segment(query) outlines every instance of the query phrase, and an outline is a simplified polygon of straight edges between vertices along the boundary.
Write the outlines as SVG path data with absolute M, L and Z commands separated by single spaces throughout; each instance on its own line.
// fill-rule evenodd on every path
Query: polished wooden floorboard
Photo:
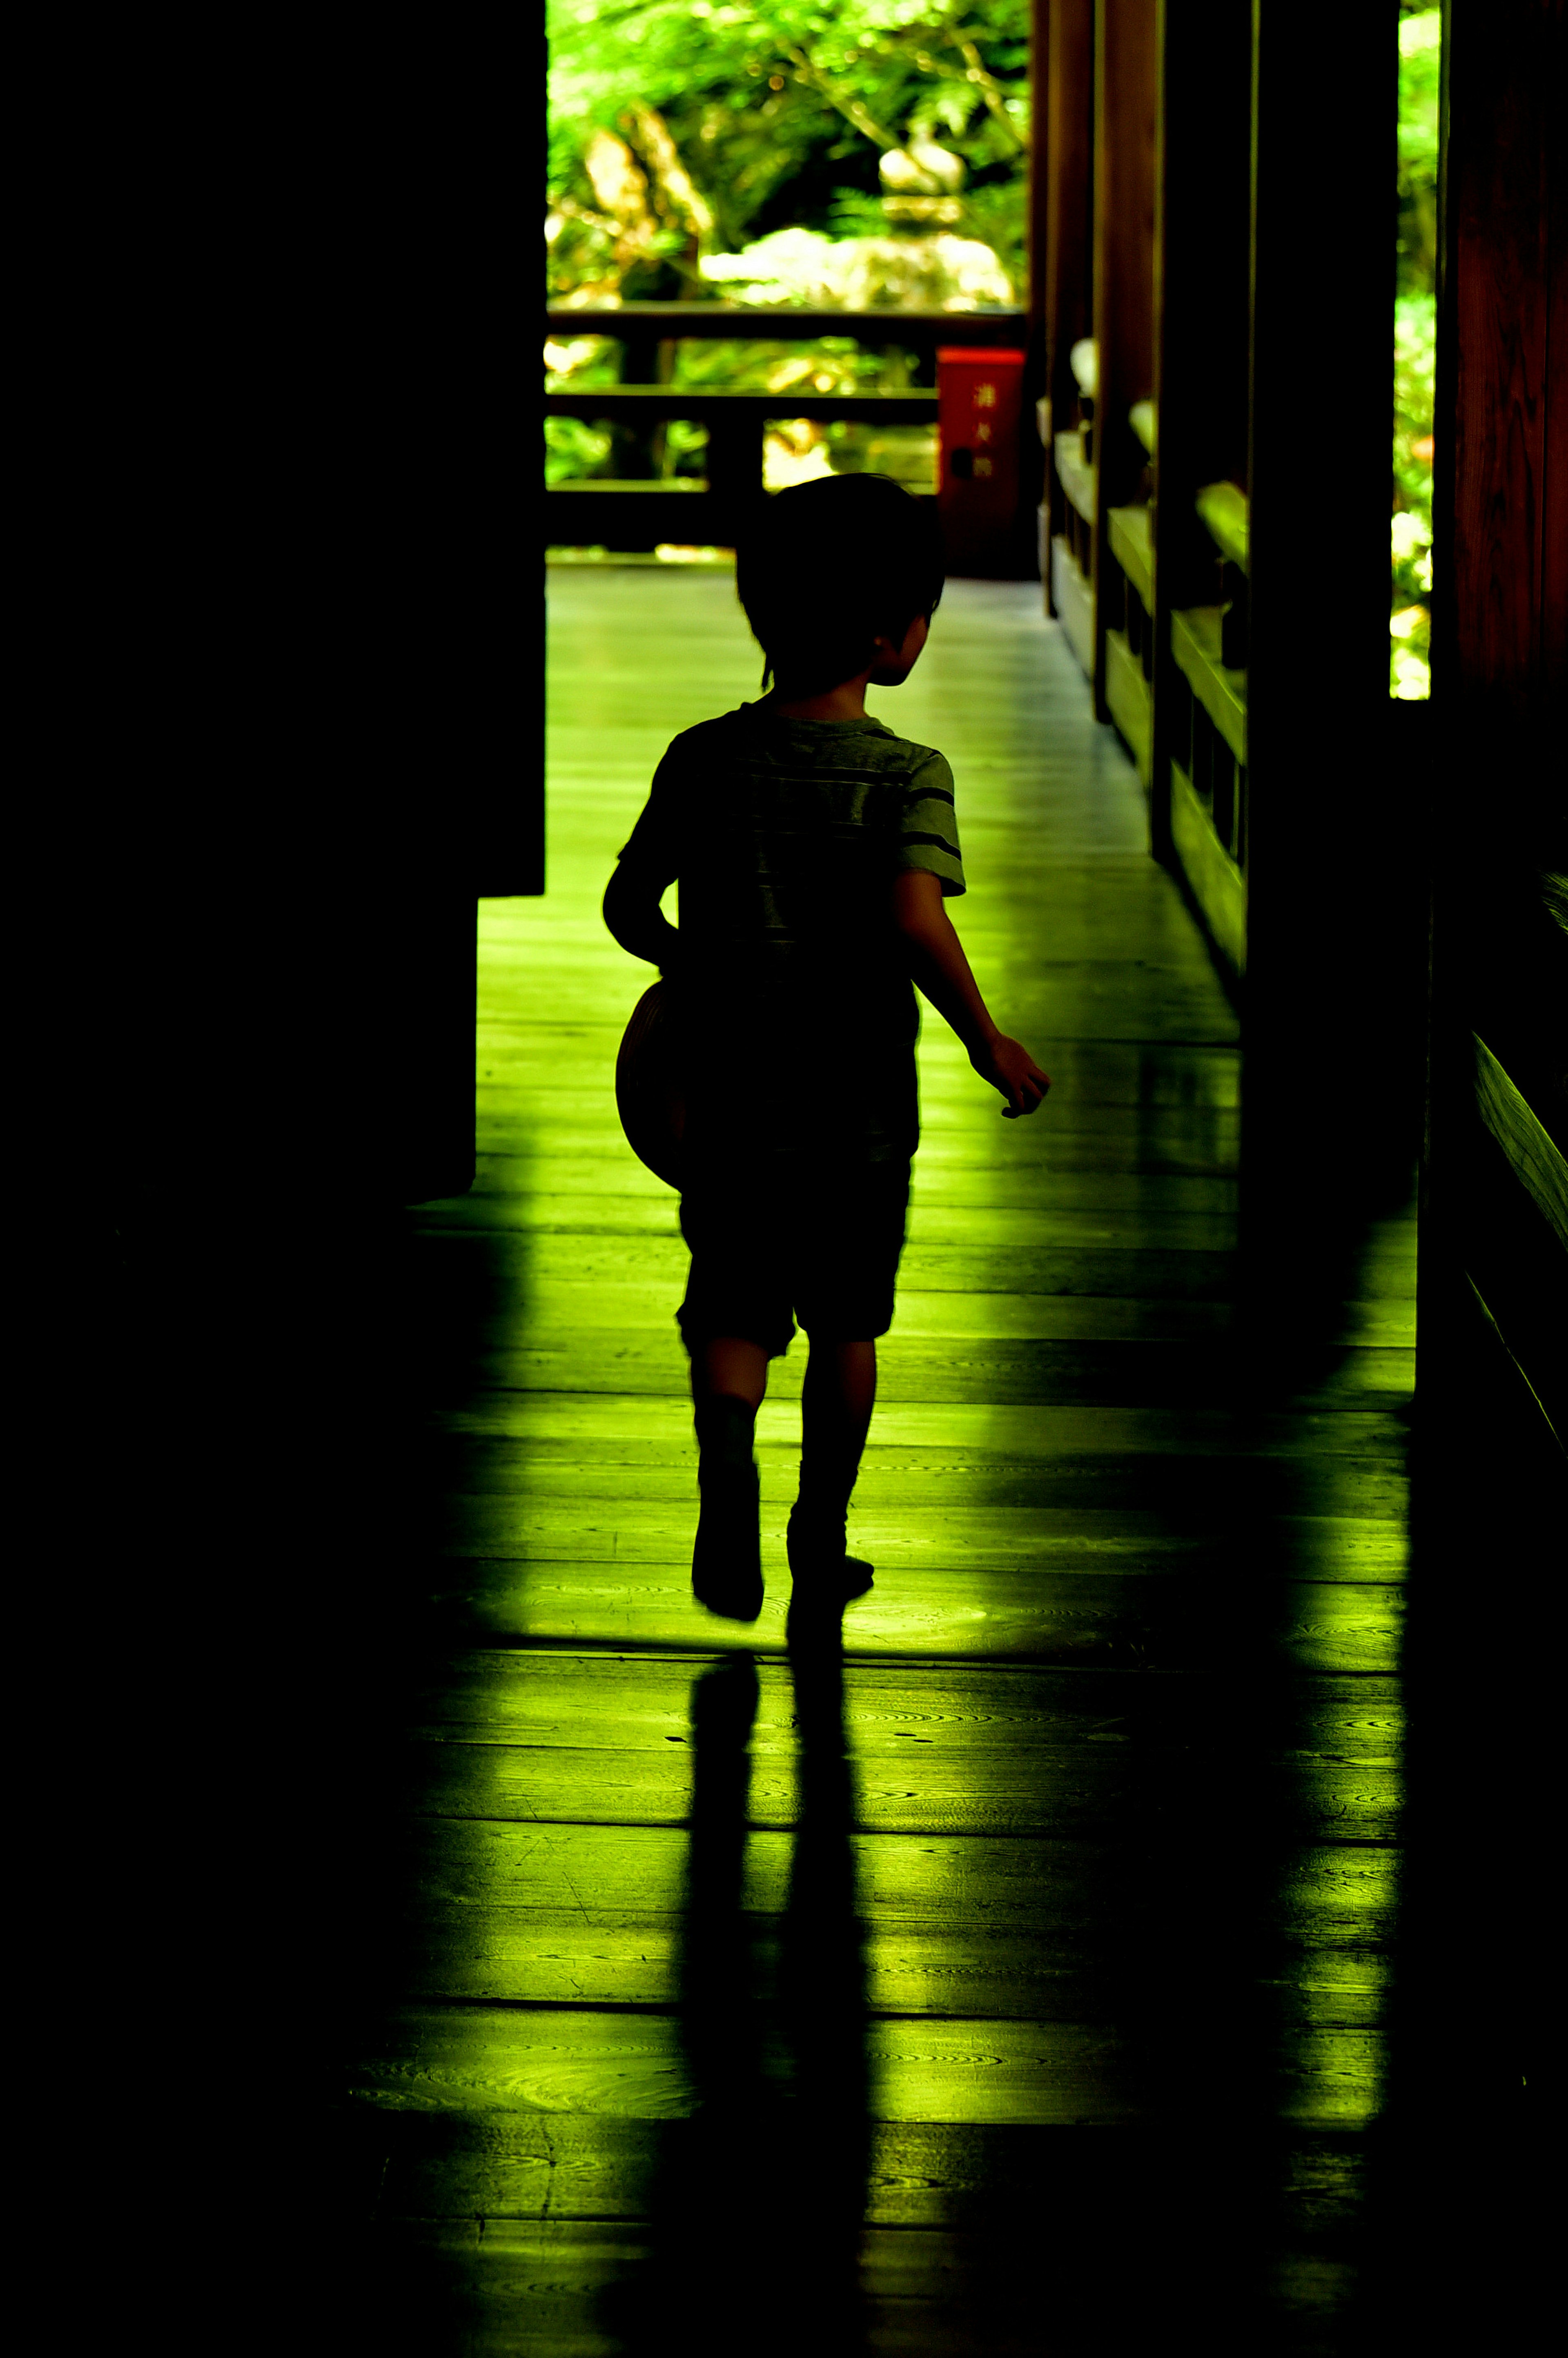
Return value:
M 885 717 L 952 757 L 971 891 L 957 913 L 984 989 L 1057 1080 L 1037 1120 L 1009 1125 L 934 1020 L 921 1044 L 924 1133 L 899 1301 L 850 1536 L 878 1568 L 833 1663 L 785 1654 L 783 1536 L 799 1449 L 800 1347 L 779 1369 L 758 1426 L 769 1600 L 754 1631 L 711 1620 L 689 1597 L 696 1463 L 675 1312 L 685 1272 L 674 1197 L 630 1156 L 613 1112 L 614 1044 L 645 977 L 602 933 L 598 896 L 670 735 L 755 692 L 756 658 L 723 575 L 553 574 L 550 892 L 481 913 L 479 1173 L 470 1195 L 419 1210 L 404 1264 L 414 1392 L 399 1492 L 416 1580 L 408 1678 L 362 1771 L 376 1798 L 362 1999 L 343 2058 L 340 2127 L 357 2158 L 366 2315 L 420 2351 L 594 2358 L 647 2352 L 1087 2353 L 1192 2339 L 1252 2354 L 1336 2350 L 1356 2314 L 1398 1937 L 1404 1733 L 1400 1661 L 1413 1327 L 1413 1226 L 1390 1218 L 1319 1270 L 1310 1319 L 1260 1299 L 1241 1247 L 1238 1026 L 1191 915 L 1147 849 L 1137 779 L 1029 587 L 954 584 L 922 665 Z

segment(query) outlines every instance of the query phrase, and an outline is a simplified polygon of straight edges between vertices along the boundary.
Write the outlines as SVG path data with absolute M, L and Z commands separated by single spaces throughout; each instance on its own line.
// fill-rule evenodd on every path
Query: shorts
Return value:
M 677 1317 L 688 1351 L 713 1336 L 735 1336 L 756 1343 L 771 1358 L 786 1351 L 797 1322 L 811 1338 L 827 1341 L 868 1339 L 885 1335 L 892 1320 L 896 1273 L 904 1238 L 911 1170 L 906 1159 L 802 1168 L 800 1158 L 761 1155 L 749 1168 L 703 1179 L 682 1196 L 680 1226 L 693 1254 L 687 1289 Z

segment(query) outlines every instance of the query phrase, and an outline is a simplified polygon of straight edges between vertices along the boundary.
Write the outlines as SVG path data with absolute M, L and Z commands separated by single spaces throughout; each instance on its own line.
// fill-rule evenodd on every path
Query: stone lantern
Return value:
M 965 161 L 954 152 L 931 141 L 912 138 L 903 146 L 881 155 L 879 170 L 883 189 L 882 209 L 890 223 L 950 226 L 959 221 L 963 210 L 958 197 L 966 178 Z

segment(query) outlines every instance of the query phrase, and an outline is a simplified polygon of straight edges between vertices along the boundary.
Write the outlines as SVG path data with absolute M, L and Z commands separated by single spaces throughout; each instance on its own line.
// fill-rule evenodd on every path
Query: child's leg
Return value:
M 678 1322 L 688 1351 L 699 1458 L 700 1514 L 693 1557 L 693 1589 L 697 1600 L 714 1612 L 744 1621 L 755 1621 L 764 1601 L 759 1532 L 759 1479 L 752 1451 L 756 1412 L 765 1391 L 768 1360 L 786 1350 L 795 1330 L 787 1271 L 779 1249 L 780 1221 L 764 1167 L 760 1177 L 746 1163 L 686 1191 L 680 1222 L 694 1256 Z
M 754 1413 L 765 1393 L 768 1357 L 762 1347 L 741 1337 L 712 1337 L 700 1344 L 692 1354 L 692 1384 L 694 1401 L 699 1407 L 705 1397 L 730 1396 L 743 1401 Z
M 762 1588 L 758 1523 L 758 1475 L 753 1455 L 755 1416 L 765 1390 L 768 1355 L 762 1346 L 741 1337 L 720 1336 L 698 1341 L 692 1349 L 692 1390 L 699 1456 L 700 1514 L 693 1561 L 693 1592 L 709 1609 L 740 1620 L 754 1620 L 762 1608 Z
M 788 1527 L 790 1562 L 797 1585 L 827 1584 L 842 1599 L 863 1593 L 871 1585 L 871 1567 L 846 1554 L 846 1517 L 869 1428 L 875 1398 L 877 1361 L 874 1339 L 813 1342 L 803 1388 L 803 1447 L 799 1496 Z
M 813 1344 L 803 1385 L 803 1453 L 799 1505 L 808 1514 L 841 1523 L 854 1486 L 874 1405 L 877 1370 L 876 1344 L 870 1339 Z

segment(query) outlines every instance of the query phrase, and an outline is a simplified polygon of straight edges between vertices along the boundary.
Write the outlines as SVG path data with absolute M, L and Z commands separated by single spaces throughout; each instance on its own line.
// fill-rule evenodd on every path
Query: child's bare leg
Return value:
M 822 1502 L 829 1512 L 843 1516 L 856 1478 L 874 1405 L 877 1376 L 876 1345 L 872 1339 L 813 1344 L 803 1385 L 803 1422 L 802 1501 Z
M 803 1389 L 803 1450 L 799 1495 L 789 1526 L 789 1558 L 797 1588 L 826 1586 L 840 1600 L 862 1594 L 871 1585 L 871 1566 L 846 1555 L 846 1518 L 874 1406 L 877 1368 L 875 1341 L 860 1339 L 813 1344 Z
M 763 1347 L 742 1337 L 708 1337 L 692 1351 L 692 1387 L 699 1456 L 700 1515 L 693 1562 L 693 1593 L 711 1610 L 746 1622 L 756 1619 L 763 1595 L 758 1522 L 758 1476 L 753 1455 L 755 1415 L 765 1390 L 768 1358 Z
M 761 1346 L 740 1337 L 715 1337 L 705 1341 L 692 1357 L 692 1386 L 695 1403 L 709 1396 L 730 1396 L 746 1402 L 754 1412 L 765 1394 L 768 1357 Z

